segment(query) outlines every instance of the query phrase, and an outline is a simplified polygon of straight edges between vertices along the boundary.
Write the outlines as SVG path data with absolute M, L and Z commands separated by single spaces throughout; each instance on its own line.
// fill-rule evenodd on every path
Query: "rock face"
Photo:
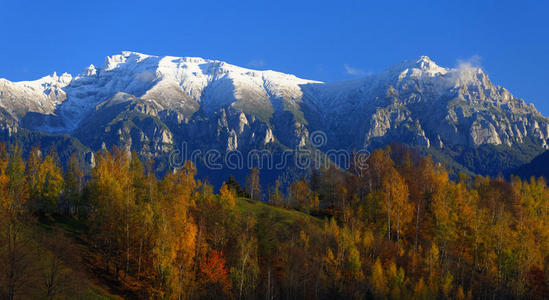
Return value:
M 270 71 L 256 71 L 238 67 L 223 62 L 189 57 L 160 57 L 131 52 L 125 52 L 107 58 L 101 68 L 91 65 L 76 76 L 54 74 L 35 81 L 15 82 L 0 79 L 0 130 L 9 136 L 20 128 L 52 134 L 69 134 L 94 151 L 115 145 L 138 151 L 143 157 L 160 158 L 184 144 L 191 149 L 215 149 L 221 152 L 236 150 L 245 152 L 264 148 L 278 150 L 317 146 L 309 142 L 309 133 L 322 130 L 327 139 L 320 149 L 371 149 L 396 141 L 424 149 L 447 153 L 459 162 L 460 152 L 490 146 L 498 147 L 501 151 L 525 144 L 539 152 L 548 147 L 549 120 L 538 112 L 534 106 L 512 96 L 506 89 L 492 84 L 486 74 L 479 68 L 463 67 L 453 69 L 440 67 L 427 57 L 401 62 L 378 74 L 347 82 L 327 83 L 301 79 L 291 75 Z
M 525 137 L 530 137 L 537 146 L 546 147 L 549 134 L 547 129 L 548 119 L 540 114 L 533 105 L 528 105 L 522 100 L 515 98 L 505 89 L 492 84 L 485 73 L 479 68 L 466 67 L 458 69 L 449 69 L 439 67 L 427 57 L 422 57 L 417 60 L 407 61 L 394 66 L 381 73 L 354 82 L 319 85 L 313 85 L 311 89 L 306 91 L 309 102 L 319 106 L 323 118 L 319 118 L 315 125 L 326 128 L 346 128 L 341 134 L 352 132 L 342 144 L 358 146 L 378 145 L 385 143 L 390 139 L 427 147 L 433 146 L 440 148 L 456 146 L 467 147 L 476 147 L 487 144 L 512 146 L 523 143 Z M 319 108 L 311 107 L 311 112 Z

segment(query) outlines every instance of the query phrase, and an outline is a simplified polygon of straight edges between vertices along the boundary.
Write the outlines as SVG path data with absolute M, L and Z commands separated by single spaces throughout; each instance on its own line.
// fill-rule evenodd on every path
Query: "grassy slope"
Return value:
M 260 257 L 267 259 L 272 258 L 279 250 L 279 246 L 282 242 L 299 236 L 301 230 L 308 228 L 308 232 L 320 230 L 323 220 L 293 209 L 287 209 L 279 207 L 275 207 L 265 203 L 259 202 L 252 202 L 245 198 L 240 198 L 237 203 L 238 207 L 245 213 L 249 212 L 257 221 L 255 228 L 258 240 L 258 250 Z
M 94 255 L 90 250 L 85 240 L 85 226 L 77 220 L 68 218 L 59 217 L 54 220 L 41 220 L 37 229 L 42 231 L 46 234 L 52 234 L 56 231 L 61 231 L 71 240 L 73 245 L 81 256 L 81 266 L 76 266 L 77 269 L 84 270 L 85 274 L 88 279 L 88 292 L 84 295 L 83 299 L 116 299 L 133 298 L 130 291 L 124 290 L 124 287 L 120 287 L 111 277 L 101 272 L 101 269 L 93 265 Z M 294 231 L 291 229 L 300 228 L 303 226 L 311 226 L 318 229 L 322 223 L 320 219 L 296 210 L 277 207 L 261 202 L 252 202 L 245 198 L 239 198 L 237 202 L 238 208 L 245 214 L 249 213 L 257 220 L 256 227 L 261 255 L 266 255 L 276 250 L 277 240 L 285 239 Z
M 322 222 L 320 219 L 296 210 L 272 206 L 263 202 L 253 202 L 246 198 L 238 198 L 237 205 L 244 213 L 248 212 L 255 217 L 260 228 L 268 224 L 270 225 L 270 229 L 277 232 L 281 232 L 286 230 L 293 225 L 298 223 L 302 224 L 306 224 L 314 226 L 320 226 Z
M 41 220 L 37 227 L 37 231 L 47 235 L 52 235 L 56 232 L 62 231 L 71 242 L 71 246 L 75 248 L 79 256 L 80 254 L 80 265 L 76 266 L 65 264 L 63 267 L 84 272 L 84 274 L 87 279 L 87 290 L 83 295 L 79 295 L 80 299 L 124 299 L 121 292 L 113 288 L 109 285 L 105 283 L 105 279 L 100 276 L 89 263 L 89 257 L 91 254 L 83 236 L 85 228 L 78 220 L 61 217 L 59 217 L 54 220 Z

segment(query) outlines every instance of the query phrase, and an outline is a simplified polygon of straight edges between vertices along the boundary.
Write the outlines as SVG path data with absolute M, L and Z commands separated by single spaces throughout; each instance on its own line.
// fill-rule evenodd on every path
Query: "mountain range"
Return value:
M 549 132 L 549 119 L 538 112 L 534 106 L 514 96 L 504 88 L 493 84 L 481 68 L 465 65 L 454 68 L 440 67 L 427 56 L 398 63 L 379 73 L 348 81 L 329 83 L 299 78 L 293 75 L 272 71 L 258 71 L 232 65 L 221 61 L 190 57 L 155 56 L 127 51 L 107 57 L 101 67 L 90 65 L 77 75 L 55 73 L 37 80 L 16 82 L 0 78 L 0 136 L 3 140 L 20 143 L 27 147 L 38 143 L 44 149 L 55 147 L 63 160 L 75 150 L 89 164 L 93 164 L 93 152 L 116 146 L 137 151 L 142 157 L 155 159 L 159 169 L 168 169 L 168 154 L 185 144 L 189 151 L 215 149 L 222 153 L 233 150 L 248 152 L 254 149 L 267 149 L 278 152 L 299 147 L 309 148 L 324 153 L 330 149 L 358 150 L 365 149 L 371 150 L 396 142 L 411 146 L 460 172 L 496 175 L 524 164 L 548 148 Z M 322 132 L 326 140 L 320 145 L 310 142 L 313 132 Z

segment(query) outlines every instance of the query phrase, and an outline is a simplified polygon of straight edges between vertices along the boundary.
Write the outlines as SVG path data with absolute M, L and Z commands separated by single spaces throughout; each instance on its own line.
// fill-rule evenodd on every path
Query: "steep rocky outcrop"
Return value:
M 322 152 L 331 149 L 357 150 L 366 148 L 370 150 L 396 141 L 451 158 L 475 172 L 485 172 L 488 168 L 476 168 L 474 162 L 480 150 L 485 160 L 491 150 L 510 158 L 503 164 L 490 165 L 494 172 L 523 163 L 548 147 L 549 120 L 538 112 L 534 106 L 514 97 L 504 88 L 494 85 L 480 68 L 462 66 L 453 69 L 440 67 L 426 56 L 399 63 L 378 74 L 346 82 L 329 83 L 300 79 L 295 76 L 271 71 L 255 71 L 216 61 L 198 58 L 160 57 L 131 52 L 125 52 L 107 58 L 101 68 L 91 65 L 74 77 L 68 74 L 47 76 L 36 81 L 13 82 L 0 78 L 0 129 L 8 137 L 20 128 L 50 134 L 65 134 L 76 138 L 93 151 L 116 145 L 136 151 L 145 157 L 159 159 L 184 144 L 192 149 L 248 152 L 255 149 L 282 150 L 318 146 Z M 317 146 L 309 140 L 310 133 L 322 131 L 327 140 Z M 525 148 L 520 155 L 505 155 Z

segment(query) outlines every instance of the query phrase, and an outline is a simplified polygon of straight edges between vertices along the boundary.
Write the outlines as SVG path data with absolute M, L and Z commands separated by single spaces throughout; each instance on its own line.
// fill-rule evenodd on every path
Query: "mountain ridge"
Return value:
M 493 84 L 482 69 L 468 65 L 451 68 L 441 67 L 426 56 L 398 63 L 379 73 L 348 81 L 329 83 L 306 79 L 270 70 L 258 71 L 232 65 L 225 62 L 194 57 L 155 56 L 128 51 L 107 57 L 101 67 L 88 66 L 77 76 L 51 74 L 35 81 L 12 82 L 0 78 L 0 104 L 4 111 L 8 132 L 17 131 L 16 127 L 51 134 L 66 134 L 83 141 L 93 151 L 116 145 L 135 150 L 145 157 L 157 158 L 168 153 L 183 143 L 188 143 L 191 149 L 217 149 L 221 151 L 264 149 L 293 149 L 297 147 L 315 147 L 309 140 L 310 132 L 321 131 L 328 137 L 323 149 L 374 149 L 395 141 L 442 153 L 474 172 L 485 173 L 490 170 L 477 168 L 462 157 L 467 153 L 478 153 L 479 149 L 487 149 L 484 158 L 494 151 L 507 155 L 506 162 L 495 166 L 493 172 L 518 166 L 548 148 L 549 120 L 536 110 L 535 106 L 515 97 L 504 88 Z M 523 155 L 517 154 L 518 149 L 531 149 Z

